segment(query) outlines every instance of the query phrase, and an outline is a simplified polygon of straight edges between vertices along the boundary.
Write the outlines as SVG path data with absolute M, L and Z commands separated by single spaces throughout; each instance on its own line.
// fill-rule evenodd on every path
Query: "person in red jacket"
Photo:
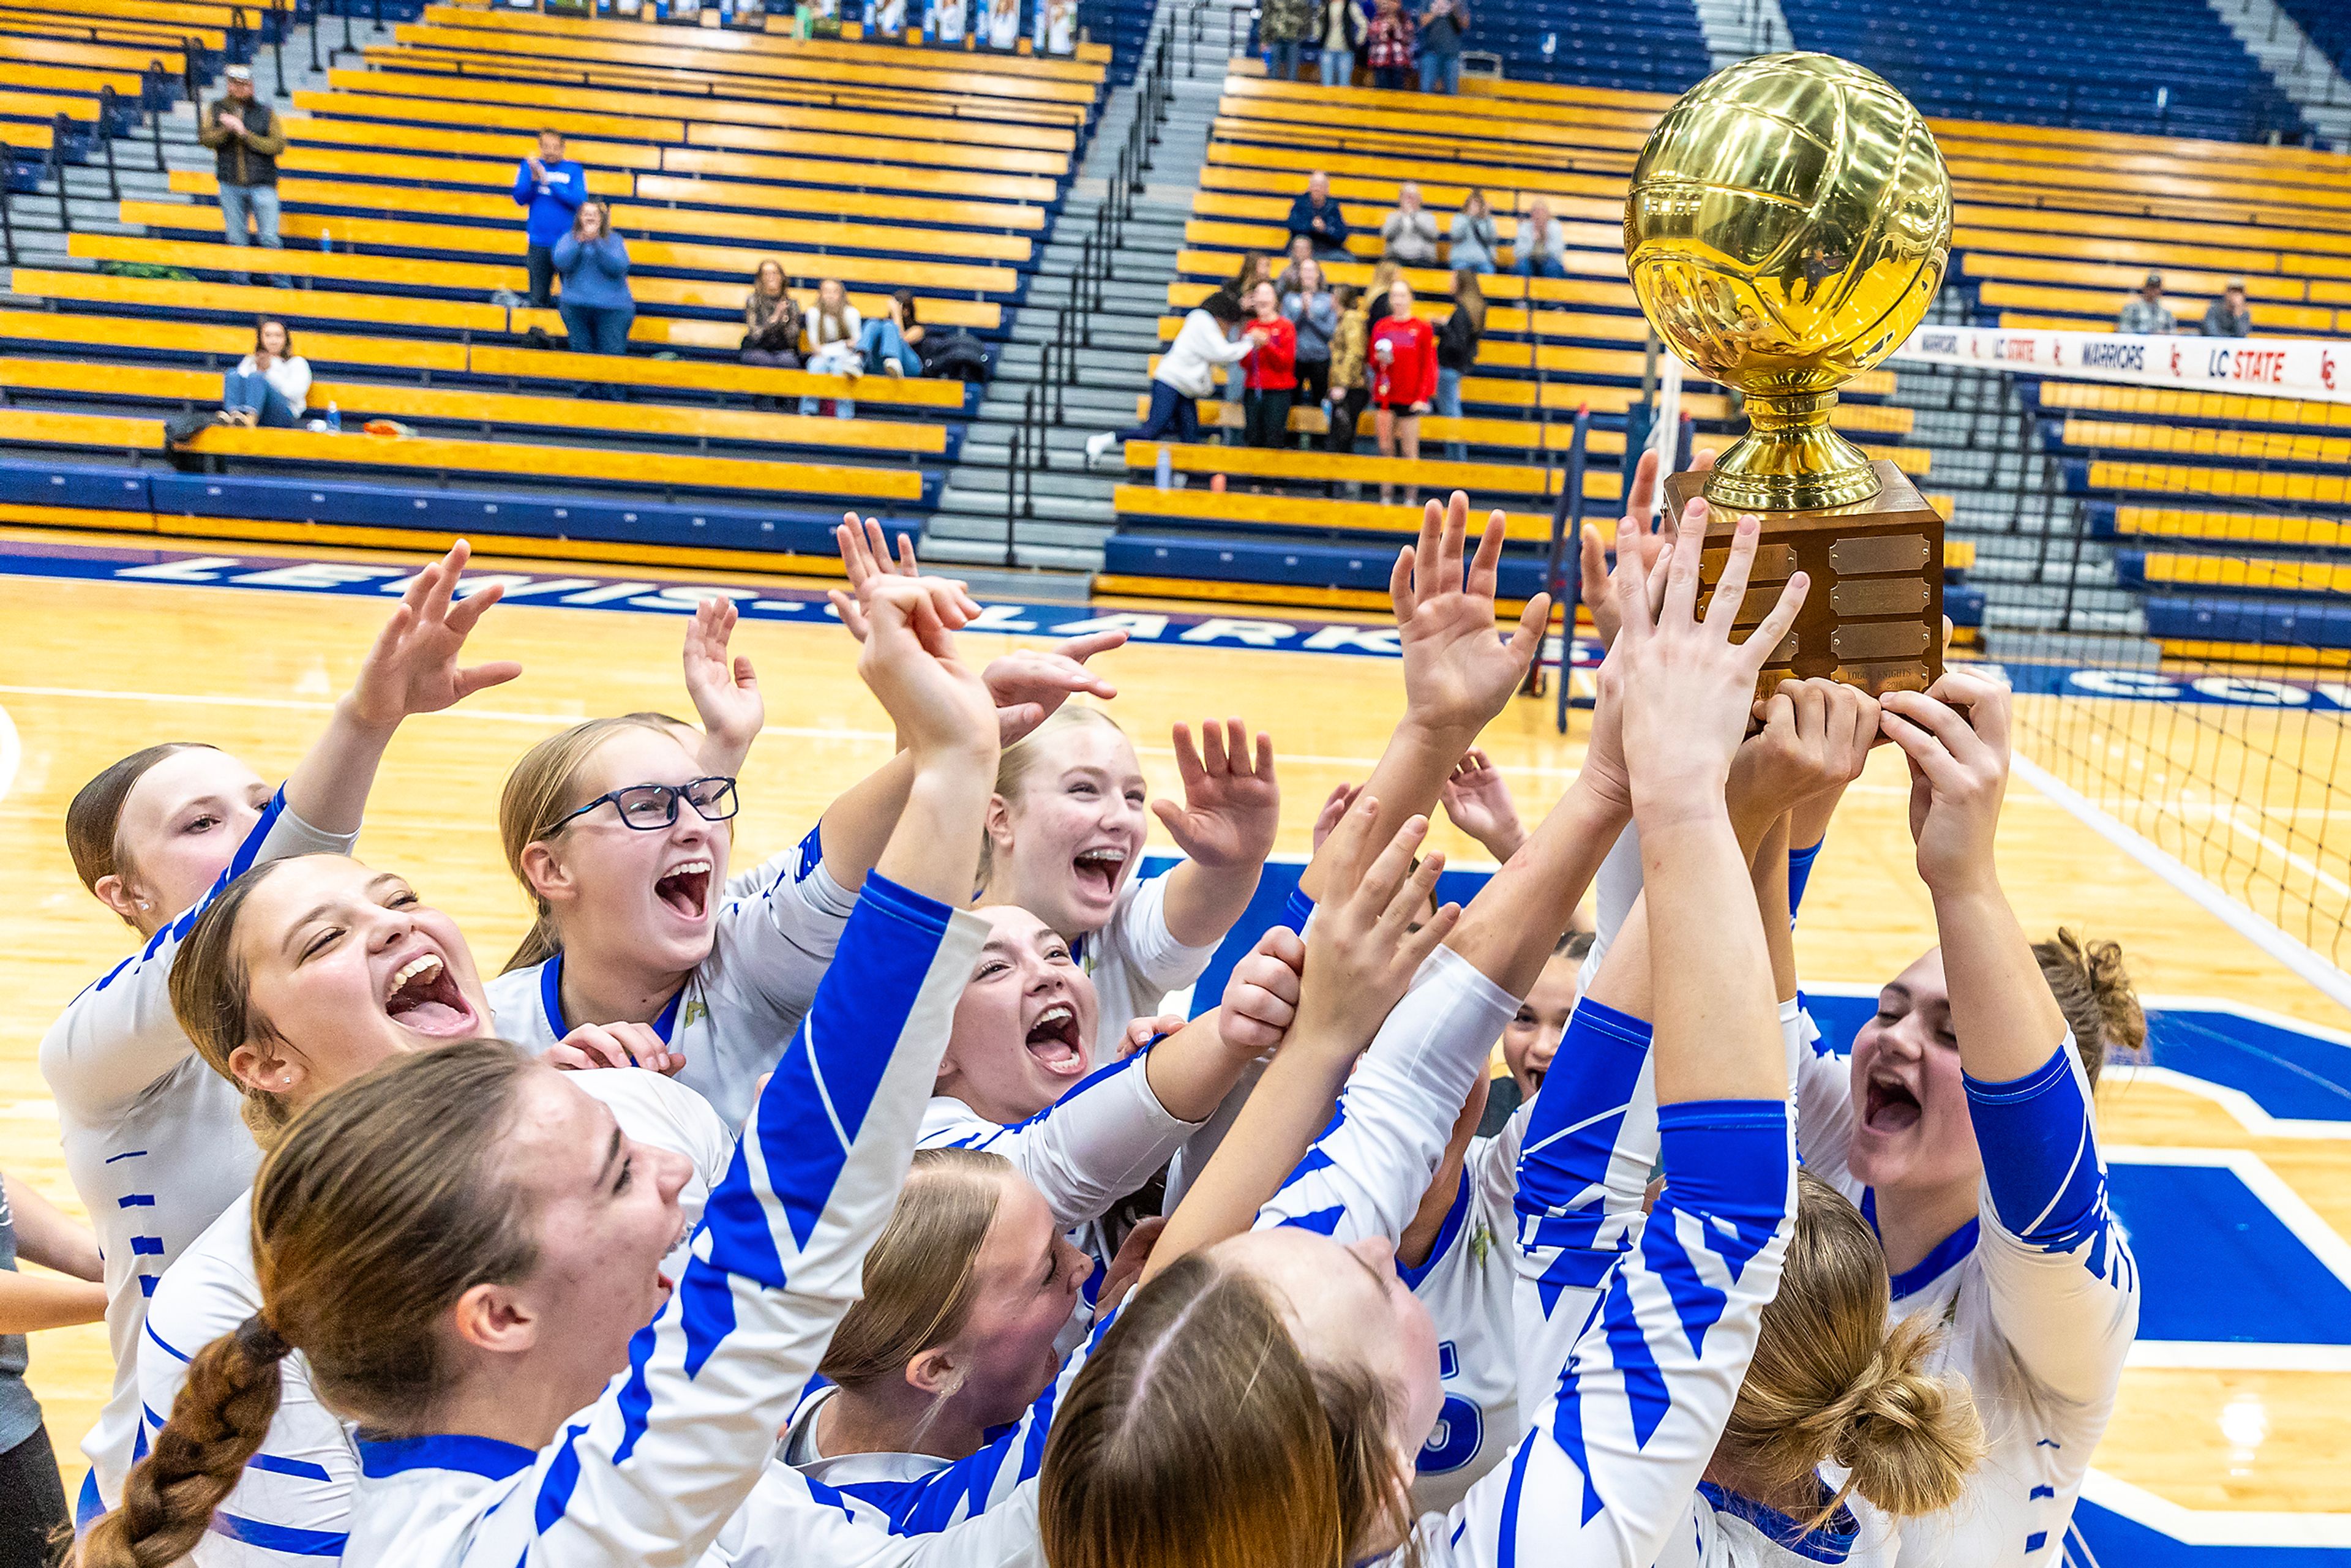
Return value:
M 1419 460 L 1419 417 L 1427 413 L 1439 383 L 1435 331 L 1414 313 L 1414 298 L 1408 285 L 1400 277 L 1389 288 L 1390 312 L 1372 328 L 1369 368 L 1380 453 L 1385 458 L 1400 455 L 1408 461 Z M 1382 484 L 1382 504 L 1394 504 L 1394 486 Z M 1416 505 L 1416 490 L 1407 486 L 1405 505 Z
M 1297 341 L 1295 325 L 1281 314 L 1273 283 L 1259 283 L 1249 294 L 1250 319 L 1244 323 L 1244 331 L 1258 346 L 1248 361 L 1244 400 L 1246 445 L 1279 448 L 1289 444 L 1288 421 L 1297 385 L 1295 363 Z

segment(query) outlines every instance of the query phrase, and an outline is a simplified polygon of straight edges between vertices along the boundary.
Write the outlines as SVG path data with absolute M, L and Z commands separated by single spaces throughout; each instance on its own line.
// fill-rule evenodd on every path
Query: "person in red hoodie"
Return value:
M 1246 445 L 1276 448 L 1289 445 L 1288 421 L 1296 389 L 1296 326 L 1281 314 L 1273 283 L 1260 283 L 1251 291 L 1249 301 L 1252 314 L 1243 329 L 1258 346 L 1248 361 L 1244 404 Z
M 1400 455 L 1408 461 L 1419 460 L 1419 417 L 1427 413 L 1437 388 L 1439 371 L 1433 329 L 1414 313 L 1414 298 L 1408 285 L 1399 277 L 1389 289 L 1390 311 L 1372 329 L 1369 368 L 1380 453 L 1385 458 Z M 1382 504 L 1394 504 L 1394 486 L 1382 485 Z M 1416 505 L 1416 491 L 1407 486 L 1405 505 Z

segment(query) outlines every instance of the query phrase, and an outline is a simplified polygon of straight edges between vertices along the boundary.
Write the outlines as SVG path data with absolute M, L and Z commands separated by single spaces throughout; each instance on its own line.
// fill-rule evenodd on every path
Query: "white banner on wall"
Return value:
M 2351 402 L 2351 340 L 2237 339 L 1933 326 L 1921 328 L 1891 358 L 1893 363 L 1926 363 L 2182 390 L 2253 394 L 2332 402 Z

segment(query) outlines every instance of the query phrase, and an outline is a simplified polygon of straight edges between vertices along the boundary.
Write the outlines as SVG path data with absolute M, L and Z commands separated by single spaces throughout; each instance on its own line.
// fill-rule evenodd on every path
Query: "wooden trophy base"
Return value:
M 1881 458 L 1871 465 L 1883 484 L 1878 495 L 1866 502 L 1813 511 L 1761 511 L 1761 538 L 1737 625 L 1750 628 L 1763 621 L 1795 570 L 1807 573 L 1811 585 L 1792 632 L 1761 672 L 1758 694 L 1768 695 L 1784 679 L 1826 677 L 1878 695 L 1890 690 L 1924 690 L 1943 674 L 1943 521 L 1894 462 Z M 1711 507 L 1701 578 L 1709 586 L 1719 579 L 1739 513 Z M 1688 502 L 1702 495 L 1703 473 L 1675 474 L 1665 482 L 1669 517 L 1678 517 Z

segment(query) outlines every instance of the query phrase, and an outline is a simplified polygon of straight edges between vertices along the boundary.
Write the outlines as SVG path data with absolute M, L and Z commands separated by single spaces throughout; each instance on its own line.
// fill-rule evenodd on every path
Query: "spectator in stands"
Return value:
M 1565 278 L 1564 237 L 1545 200 L 1539 197 L 1531 203 L 1526 215 L 1520 224 L 1516 242 L 1516 261 L 1511 270 L 1526 277 Z
M 1259 34 L 1267 53 L 1269 78 L 1293 81 L 1300 76 L 1301 48 L 1311 18 L 1311 0 L 1261 0 Z
M 1259 284 L 1250 299 L 1251 318 L 1244 323 L 1244 334 L 1256 347 L 1248 359 L 1244 395 L 1245 444 L 1273 449 L 1289 445 L 1288 419 L 1297 392 L 1296 360 L 1297 336 L 1294 326 L 1282 313 L 1272 284 Z
M 1428 411 L 1438 386 L 1437 363 L 1434 331 L 1414 313 L 1414 298 L 1408 285 L 1400 277 L 1389 287 L 1389 314 L 1371 329 L 1369 373 L 1381 455 L 1416 462 L 1419 459 L 1419 418 Z M 1382 505 L 1394 504 L 1393 485 L 1382 484 Z M 1404 505 L 1416 505 L 1416 489 L 1407 485 Z
M 578 162 L 566 160 L 564 138 L 559 131 L 544 130 L 538 132 L 537 152 L 520 161 L 513 192 L 515 203 L 526 208 L 527 263 L 530 306 L 540 309 L 549 307 L 555 272 L 554 247 L 570 229 L 575 214 L 587 194 L 584 169 Z
M 1360 0 L 1321 0 L 1317 27 L 1320 77 L 1324 86 L 1350 86 L 1353 80 L 1355 59 L 1367 37 L 1368 22 Z
M 1280 275 L 1274 279 L 1277 293 L 1285 296 L 1297 291 L 1299 280 L 1303 264 L 1315 258 L 1312 241 L 1305 235 L 1295 235 L 1290 242 L 1287 262 Z M 1237 277 L 1238 298 L 1246 299 L 1253 284 Z
M 2176 319 L 2163 302 L 2163 278 L 2158 271 L 2147 274 L 2137 295 L 2126 302 L 2120 313 L 2118 329 L 2125 334 L 2160 335 L 2174 333 L 2178 328 Z
M 1370 392 L 1365 375 L 1368 333 L 1362 293 L 1352 286 L 1341 286 L 1333 291 L 1333 302 L 1338 313 L 1338 325 L 1332 336 L 1326 392 L 1329 424 L 1324 444 L 1327 451 L 1339 454 L 1353 454 L 1361 414 L 1368 403 Z
M 1386 89 L 1403 89 L 1416 57 L 1416 30 L 1411 14 L 1404 9 L 1400 0 L 1375 0 L 1375 12 L 1368 32 L 1367 61 L 1373 69 L 1376 87 Z
M 860 345 L 863 327 L 858 311 L 848 300 L 845 286 L 840 279 L 821 280 L 816 311 L 805 319 L 805 366 L 812 373 L 844 376 L 853 385 L 864 369 Z M 838 397 L 833 400 L 836 418 L 853 419 L 856 408 L 852 398 Z M 819 399 L 810 395 L 801 399 L 800 413 L 810 416 L 819 413 Z
M 1458 93 L 1463 40 L 1473 21 L 1466 0 L 1433 0 L 1419 19 L 1419 88 L 1424 93 L 1436 92 L 1449 94 Z
M 1439 416 L 1459 420 L 1463 415 L 1461 387 L 1464 376 L 1474 368 L 1486 318 L 1486 303 L 1474 271 L 1457 267 L 1454 276 L 1454 308 L 1437 335 L 1438 372 L 1436 406 Z M 1447 441 L 1447 456 L 1453 461 L 1467 461 L 1467 444 L 1458 439 Z
M 1261 253 L 1251 251 L 1245 253 L 1232 277 L 1222 287 L 1233 298 L 1238 315 L 1247 314 L 1246 302 L 1258 284 L 1272 277 L 1270 260 Z M 1302 242 L 1293 241 L 1293 251 Z M 1311 255 L 1311 243 L 1306 252 Z
M 745 308 L 745 329 L 740 356 L 743 363 L 765 368 L 799 369 L 802 363 L 799 347 L 804 329 L 801 309 L 788 291 L 786 276 L 778 261 L 764 258 L 757 267 Z
M 199 142 L 215 152 L 218 194 L 227 243 L 242 248 L 251 243 L 246 230 L 250 222 L 263 248 L 281 249 L 277 159 L 286 146 L 284 129 L 268 104 L 255 96 L 250 67 L 232 64 L 225 71 L 225 96 L 211 106 L 199 129 Z M 272 279 L 278 287 L 291 287 L 289 278 L 280 274 Z
M 1437 233 L 1435 216 L 1423 208 L 1417 184 L 1408 181 L 1400 185 L 1397 209 L 1387 216 L 1382 225 L 1383 255 L 1410 267 L 1434 267 L 1437 257 Z
M 584 200 L 574 214 L 570 229 L 556 245 L 552 260 L 563 282 L 559 304 L 570 352 L 623 356 L 635 310 L 628 279 L 630 262 L 624 240 L 611 224 L 608 206 L 599 200 Z
M 858 341 L 865 369 L 880 368 L 887 376 L 921 376 L 924 365 L 916 347 L 923 340 L 925 330 L 917 321 L 914 297 L 910 289 L 900 288 L 888 297 L 883 314 L 862 323 Z
M 1294 200 L 1287 225 L 1291 235 L 1306 237 L 1311 242 L 1315 255 L 1323 258 L 1335 255 L 1343 258 L 1349 229 L 1338 203 L 1331 196 L 1327 173 L 1318 170 L 1311 174 L 1307 191 Z
M 1101 433 L 1087 440 L 1087 466 L 1092 468 L 1114 444 L 1128 441 L 1156 441 L 1173 433 L 1178 443 L 1192 444 L 1199 439 L 1196 401 L 1215 395 L 1215 370 L 1238 362 L 1255 350 L 1253 339 L 1231 340 L 1228 334 L 1241 319 L 1241 309 L 1231 294 L 1218 289 L 1187 315 L 1182 328 L 1161 361 L 1152 382 L 1149 412 L 1143 424 L 1124 431 Z
M 2209 306 L 2201 323 L 2203 335 L 2213 337 L 2241 338 L 2250 335 L 2252 324 L 2244 283 L 2241 278 L 2231 278 L 2225 283 L 2223 295 Z
M 1296 329 L 1297 405 L 1309 406 L 1324 402 L 1328 392 L 1332 340 L 1339 326 L 1338 308 L 1324 286 L 1320 263 L 1310 256 L 1297 265 L 1295 287 L 1281 292 L 1281 312 Z
M 1449 232 L 1451 266 L 1479 274 L 1493 273 L 1498 267 L 1499 239 L 1497 227 L 1482 192 L 1473 189 L 1467 193 L 1461 209 L 1454 218 Z
M 1384 257 L 1377 263 L 1366 295 L 1366 332 L 1375 329 L 1389 313 L 1392 286 L 1402 277 L 1402 266 L 1392 258 Z
M 306 359 L 293 352 L 286 322 L 271 316 L 256 320 L 255 349 L 225 376 L 224 405 L 216 417 L 219 423 L 247 427 L 298 428 L 302 422 L 313 375 Z

